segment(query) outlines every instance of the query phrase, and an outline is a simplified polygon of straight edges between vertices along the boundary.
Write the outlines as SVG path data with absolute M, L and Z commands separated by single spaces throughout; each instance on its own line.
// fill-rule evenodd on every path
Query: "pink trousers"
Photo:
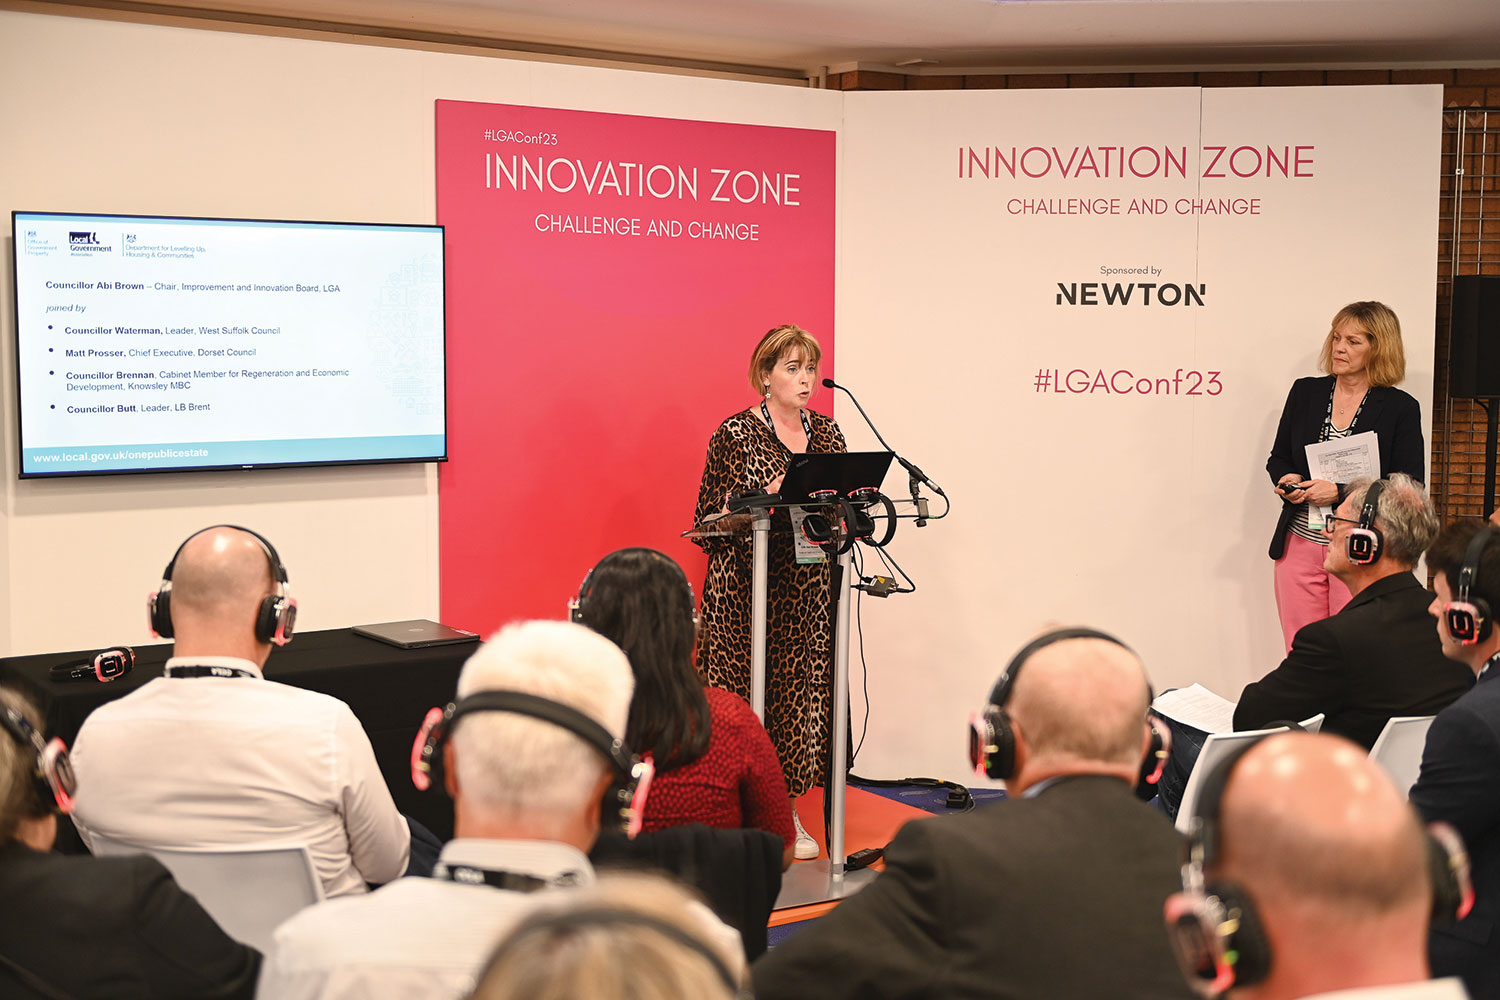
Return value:
M 1295 635 L 1304 625 L 1332 616 L 1339 612 L 1351 598 L 1350 591 L 1343 583 L 1322 568 L 1327 547 L 1286 531 L 1284 555 L 1274 563 L 1274 592 L 1286 647 L 1289 652 Z

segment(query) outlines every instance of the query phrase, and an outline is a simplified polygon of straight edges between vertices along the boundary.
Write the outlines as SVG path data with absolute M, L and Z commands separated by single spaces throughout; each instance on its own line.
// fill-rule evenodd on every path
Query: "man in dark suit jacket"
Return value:
M 1274 721 L 1299 720 L 1324 712 L 1323 730 L 1345 736 L 1369 749 L 1390 717 L 1435 714 L 1463 694 L 1473 682 L 1468 671 L 1444 657 L 1426 610 L 1432 598 L 1412 574 L 1418 559 L 1437 531 L 1436 516 L 1423 486 L 1399 472 L 1381 484 L 1373 524 L 1382 539 L 1375 560 L 1362 564 L 1351 561 L 1347 545 L 1351 531 L 1356 532 L 1370 481 L 1352 482 L 1331 523 L 1325 568 L 1348 586 L 1354 597 L 1339 614 L 1301 628 L 1281 665 L 1242 692 L 1233 718 L 1236 730 L 1260 729 Z
M 6 998 L 125 997 L 161 1000 L 251 1000 L 262 960 L 259 953 L 228 938 L 192 896 L 183 891 L 159 862 L 145 855 L 113 858 L 72 857 L 49 853 L 57 832 L 57 817 L 49 808 L 54 798 L 32 738 L 40 721 L 37 711 L 14 691 L 0 688 L 0 901 L 0 995 Z
M 1188 864 L 1183 867 L 1183 892 L 1168 903 L 1164 915 L 1187 972 L 1207 995 L 1245 1000 L 1295 1000 L 1303 998 L 1466 1000 L 1456 978 L 1430 983 L 1426 957 L 1427 926 L 1435 914 L 1447 912 L 1452 896 L 1445 885 L 1435 898 L 1433 858 L 1418 818 L 1380 767 L 1348 740 L 1328 734 L 1284 732 L 1261 739 L 1216 763 L 1194 808 Z
M 1160 920 L 1164 901 L 1178 885 L 1178 839 L 1168 822 L 1132 794 L 1150 736 L 1144 722 L 1149 690 L 1140 662 L 1129 650 L 1104 637 L 1040 639 L 1016 658 L 996 686 L 1001 715 L 1014 738 L 1007 800 L 960 816 L 908 822 L 887 849 L 885 870 L 875 882 L 753 965 L 755 994 L 763 1000 L 799 998 L 1010 998 L 1160 1000 L 1191 996 L 1176 965 Z M 1008 696 L 998 694 L 1009 676 Z
M 1453 925 L 1432 930 L 1429 942 L 1429 957 L 1434 975 L 1460 975 L 1473 998 L 1500 996 L 1500 840 L 1500 685 L 1500 631 L 1491 618 L 1500 608 L 1500 530 L 1474 520 L 1462 520 L 1446 527 L 1426 555 L 1429 568 L 1433 570 L 1436 597 L 1430 606 L 1444 653 L 1479 678 L 1473 689 L 1437 715 L 1429 729 L 1418 779 L 1409 796 L 1425 820 L 1450 823 L 1462 835 L 1470 856 L 1476 900 L 1470 915 Z M 1480 611 L 1475 640 L 1466 644 L 1450 630 L 1446 612 L 1456 600 Z M 1464 588 L 1463 571 L 1471 544 L 1478 548 L 1472 580 Z

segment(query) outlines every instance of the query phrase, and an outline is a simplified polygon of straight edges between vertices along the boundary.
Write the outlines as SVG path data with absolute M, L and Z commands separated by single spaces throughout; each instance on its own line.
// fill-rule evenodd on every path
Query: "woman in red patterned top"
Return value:
M 722 689 L 707 687 L 692 662 L 698 618 L 693 590 L 680 566 L 664 553 L 648 548 L 624 548 L 605 557 L 585 577 L 572 617 L 615 642 L 628 656 L 637 682 L 626 730 L 626 743 L 639 755 L 652 754 L 657 770 L 645 805 L 644 830 L 696 823 L 721 828 L 758 827 L 783 838 L 783 869 L 791 864 L 795 837 L 787 789 L 777 755 L 763 726 L 743 699 Z

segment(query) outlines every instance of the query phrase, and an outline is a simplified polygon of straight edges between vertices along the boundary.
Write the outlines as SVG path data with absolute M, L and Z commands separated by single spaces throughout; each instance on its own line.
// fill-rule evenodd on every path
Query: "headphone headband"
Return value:
M 445 724 L 450 735 L 463 716 L 485 712 L 506 712 L 536 718 L 568 730 L 588 744 L 607 760 L 617 775 L 623 778 L 630 776 L 633 761 L 622 741 L 615 738 L 598 722 L 569 706 L 540 696 L 518 691 L 489 690 L 474 693 L 450 705 L 445 712 Z
M 1100 639 L 1132 652 L 1129 646 L 1111 634 L 1088 627 L 1068 627 L 1048 631 L 1030 641 L 1013 656 L 991 689 L 989 705 L 1003 707 L 1008 700 L 1021 666 L 1043 648 L 1062 641 L 1085 638 Z
M 606 555 L 587 572 L 580 585 L 577 595 L 568 602 L 569 620 L 577 624 L 587 624 L 585 607 L 592 589 L 594 578 L 598 571 L 618 557 L 630 554 L 639 554 L 651 556 L 675 569 L 687 592 L 689 607 L 693 609 L 693 619 L 695 627 L 698 623 L 696 594 L 681 565 L 665 553 L 649 547 L 635 546 L 617 550 Z
M 163 572 L 163 581 L 170 581 L 178 558 L 185 545 L 199 535 L 217 528 L 230 528 L 250 535 L 258 541 L 267 554 L 271 567 L 273 582 L 284 585 L 288 582 L 287 573 L 274 546 L 266 537 L 253 530 L 243 526 L 225 523 L 208 526 L 192 533 L 180 543 Z
M 1084 627 L 1069 627 L 1048 631 L 1030 641 L 1014 655 L 991 689 L 986 709 L 971 719 L 969 737 L 970 760 L 979 775 L 1001 780 L 1014 778 L 1016 742 L 1014 727 L 1005 708 L 1022 665 L 1044 647 L 1066 640 L 1086 638 L 1100 639 L 1130 651 L 1130 647 L 1114 636 L 1096 629 Z M 1153 736 L 1152 754 L 1155 762 L 1154 774 L 1142 776 L 1152 785 L 1159 777 L 1166 758 L 1162 755 L 1164 737 Z M 1161 734 L 1165 729 L 1152 724 L 1153 733 Z
M 653 760 L 634 756 L 623 741 L 612 736 L 604 726 L 576 709 L 548 698 L 513 690 L 490 690 L 475 693 L 441 708 L 431 708 L 414 740 L 411 757 L 411 779 L 420 792 L 441 784 L 442 747 L 462 716 L 483 712 L 506 712 L 538 719 L 568 730 L 601 755 L 609 765 L 614 779 L 605 794 L 603 816 L 618 819 L 618 828 L 633 838 L 642 826 L 645 798 L 655 771 Z
M 1458 581 L 1458 598 L 1462 601 L 1468 601 L 1470 591 L 1477 580 L 1480 560 L 1490 538 L 1496 534 L 1494 527 L 1486 522 L 1476 533 L 1466 548 L 1465 554 Z
M 1359 528 L 1372 529 L 1378 512 L 1378 502 L 1384 488 L 1384 479 L 1375 479 L 1367 489 L 1362 503 L 1359 524 Z
M 280 646 L 292 641 L 298 605 L 290 595 L 288 575 L 277 551 L 269 540 L 254 530 L 238 525 L 220 524 L 209 526 L 192 533 L 179 545 L 165 569 L 158 589 L 148 597 L 148 623 L 153 635 L 163 638 L 174 638 L 174 630 L 170 611 L 173 572 L 180 554 L 188 543 L 199 535 L 217 528 L 228 528 L 248 534 L 258 541 L 269 561 L 274 592 L 263 599 L 257 611 L 254 629 L 258 641 Z

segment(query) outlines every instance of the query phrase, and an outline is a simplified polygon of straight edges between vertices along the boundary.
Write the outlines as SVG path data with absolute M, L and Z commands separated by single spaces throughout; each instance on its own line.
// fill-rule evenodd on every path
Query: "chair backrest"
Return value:
M 1325 718 L 1325 713 L 1318 713 L 1300 722 L 1299 724 L 1303 730 L 1312 733 L 1319 733 Z
M 1388 773 L 1403 795 L 1407 795 L 1418 778 L 1427 732 L 1435 716 L 1395 717 L 1389 719 L 1372 748 L 1370 758 Z
M 268 951 L 275 928 L 300 909 L 324 899 L 321 884 L 306 846 L 256 845 L 207 849 L 187 849 L 138 846 L 112 840 L 91 830 L 92 852 L 98 856 L 148 853 L 169 870 L 182 889 L 192 895 L 229 936 L 264 953 Z
M 1178 831 L 1187 833 L 1193 816 L 1202 780 L 1224 756 L 1236 747 L 1258 739 L 1271 733 L 1284 731 L 1286 726 L 1260 730 L 1212 734 L 1205 740 L 1184 788 L 1175 825 Z M 1314 716 L 1320 726 L 1323 717 Z
M 711 909 L 727 924 L 739 931 L 749 962 L 767 951 L 767 924 L 781 885 L 781 861 L 784 844 L 780 837 L 760 829 L 721 829 L 692 824 L 639 834 L 633 841 L 611 831 L 601 834 L 590 853 L 591 862 L 601 870 L 613 866 L 657 869 L 700 891 Z

